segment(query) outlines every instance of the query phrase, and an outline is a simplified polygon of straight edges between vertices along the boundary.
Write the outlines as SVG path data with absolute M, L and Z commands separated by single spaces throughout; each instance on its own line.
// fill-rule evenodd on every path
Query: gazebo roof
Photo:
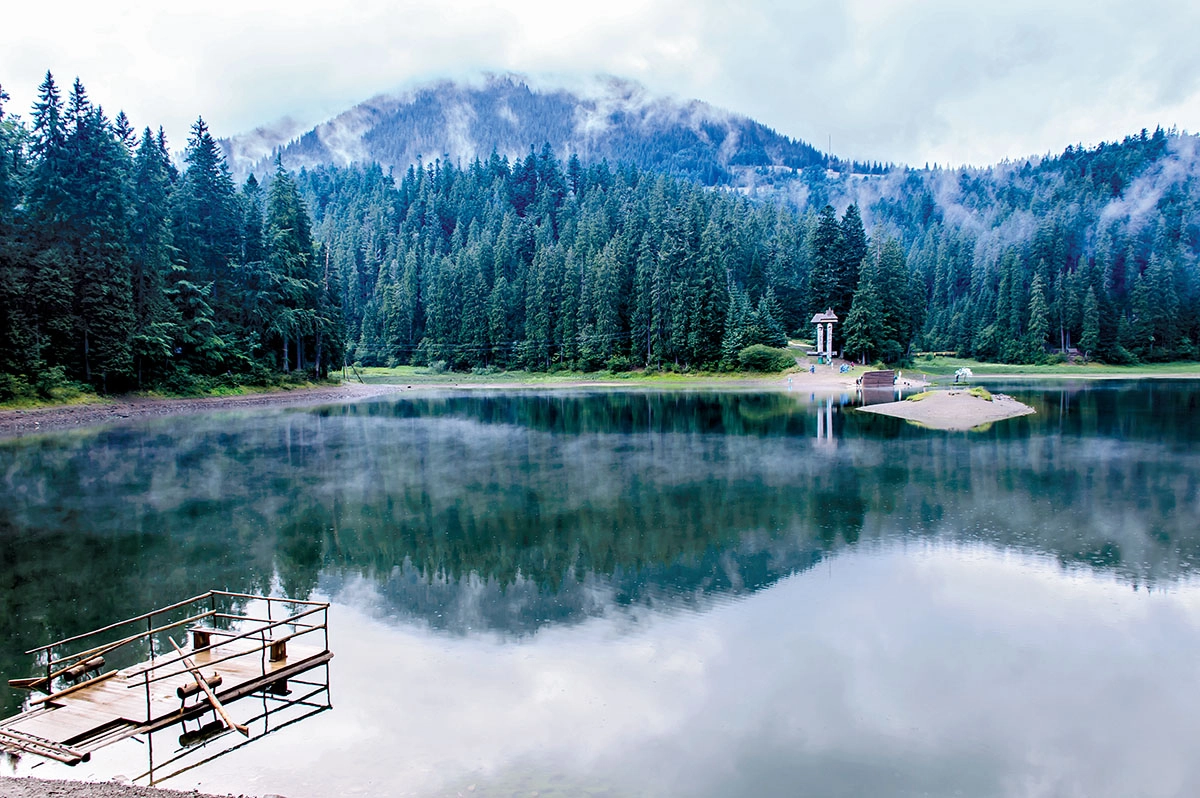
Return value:
M 811 322 L 813 324 L 830 322 L 835 323 L 839 321 L 838 317 L 833 313 L 832 309 L 827 309 L 825 312 L 814 315 Z

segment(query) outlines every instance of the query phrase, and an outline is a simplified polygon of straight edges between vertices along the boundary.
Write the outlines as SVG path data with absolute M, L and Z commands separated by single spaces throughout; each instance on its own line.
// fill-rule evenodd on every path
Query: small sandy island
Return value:
M 989 423 L 1035 413 L 1033 408 L 1003 394 L 993 394 L 990 400 L 972 395 L 965 390 L 938 390 L 921 395 L 919 400 L 908 400 L 860 407 L 859 411 L 899 417 L 934 429 L 958 431 L 969 430 Z

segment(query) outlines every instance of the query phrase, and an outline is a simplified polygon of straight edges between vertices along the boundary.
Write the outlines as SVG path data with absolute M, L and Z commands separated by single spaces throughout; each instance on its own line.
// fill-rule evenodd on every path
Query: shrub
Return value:
M 781 371 L 795 365 L 795 358 L 785 350 L 776 349 L 759 344 L 755 344 L 739 351 L 738 361 L 742 369 L 755 372 L 773 373 Z
M 608 371 L 615 373 L 627 372 L 634 368 L 634 362 L 630 357 L 619 355 L 614 355 L 607 360 L 605 365 Z
M 34 386 L 39 397 L 43 399 L 57 401 L 67 401 L 77 398 L 86 388 L 67 378 L 64 366 L 55 366 L 38 371 Z
M 34 391 L 24 376 L 12 374 L 0 374 L 0 402 L 9 402 L 17 400 L 27 400 L 34 398 Z

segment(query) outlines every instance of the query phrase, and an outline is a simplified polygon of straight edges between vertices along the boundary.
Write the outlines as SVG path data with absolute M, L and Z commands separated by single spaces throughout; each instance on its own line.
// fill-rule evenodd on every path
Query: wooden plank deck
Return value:
M 134 734 L 150 731 L 212 709 L 203 693 L 181 701 L 175 690 L 195 681 L 181 662 L 155 667 L 152 661 L 85 682 L 71 690 L 40 699 L 41 703 L 20 714 L 0 722 L 0 747 L 5 741 L 2 735 L 7 732 L 10 742 L 23 736 L 37 738 L 73 751 L 86 752 Z M 332 652 L 294 640 L 288 644 L 286 658 L 271 663 L 269 646 L 253 639 L 229 640 L 205 651 L 188 652 L 205 677 L 218 672 L 223 681 L 214 691 L 221 703 L 229 703 L 330 661 Z M 174 653 L 157 658 L 158 664 L 175 658 Z M 152 681 L 146 686 L 147 673 Z

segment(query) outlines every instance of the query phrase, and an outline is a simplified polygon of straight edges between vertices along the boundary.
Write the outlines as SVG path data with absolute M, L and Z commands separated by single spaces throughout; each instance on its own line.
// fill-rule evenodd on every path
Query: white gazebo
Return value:
M 816 353 L 818 357 L 824 357 L 826 363 L 831 363 L 834 355 L 833 344 L 833 325 L 839 321 L 838 317 L 833 313 L 832 309 L 828 309 L 824 312 L 814 315 L 811 322 L 816 326 Z

